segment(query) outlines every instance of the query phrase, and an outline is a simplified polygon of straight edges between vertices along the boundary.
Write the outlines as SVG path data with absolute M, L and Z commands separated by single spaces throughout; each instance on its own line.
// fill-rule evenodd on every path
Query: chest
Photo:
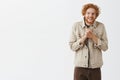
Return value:
M 101 38 L 103 33 L 102 28 L 98 26 L 99 27 L 90 27 L 90 28 L 95 35 L 100 38 Z M 77 38 L 81 38 L 84 34 L 85 36 L 86 27 L 78 26 L 77 31 L 76 29 L 76 34 Z

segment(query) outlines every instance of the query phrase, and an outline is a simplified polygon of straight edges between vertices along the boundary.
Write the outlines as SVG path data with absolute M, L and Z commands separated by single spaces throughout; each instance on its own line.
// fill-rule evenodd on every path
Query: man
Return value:
M 99 15 L 100 11 L 98 6 L 94 4 L 90 3 L 83 5 L 82 13 L 83 17 L 83 21 L 77 22 L 74 25 L 72 29 L 72 32 L 69 44 L 70 44 L 70 48 L 74 51 L 75 51 L 75 65 L 74 76 L 74 80 L 101 80 L 101 68 L 103 64 L 102 55 L 102 51 L 106 51 L 108 48 L 108 43 L 106 31 L 103 23 L 96 21 L 96 19 Z

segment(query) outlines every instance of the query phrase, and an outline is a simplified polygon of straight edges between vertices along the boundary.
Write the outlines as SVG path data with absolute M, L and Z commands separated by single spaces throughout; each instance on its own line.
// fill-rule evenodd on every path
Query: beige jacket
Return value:
M 90 53 L 88 55 L 88 48 L 85 44 L 81 43 L 81 37 L 84 35 L 86 26 L 85 27 L 84 21 L 80 21 L 82 22 L 77 22 L 73 25 L 72 32 L 70 39 L 70 40 L 69 44 L 71 49 L 74 51 L 75 51 L 75 66 L 77 67 L 94 68 L 98 68 L 102 66 L 103 65 L 102 52 L 102 51 L 106 51 L 108 48 L 108 42 L 105 28 L 103 24 L 99 22 L 95 21 L 93 25 L 89 27 L 91 28 L 94 33 L 98 38 L 98 42 L 97 46 L 90 38 L 88 41 L 89 45 L 89 49 Z M 88 62 L 89 60 L 89 64 L 88 66 Z

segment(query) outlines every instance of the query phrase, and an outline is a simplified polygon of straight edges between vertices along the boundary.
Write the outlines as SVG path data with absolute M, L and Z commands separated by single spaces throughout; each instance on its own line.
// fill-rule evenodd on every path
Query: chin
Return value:
M 87 22 L 93 24 L 95 22 L 93 21 L 89 21 Z
M 89 24 L 93 24 L 95 22 L 88 22 Z

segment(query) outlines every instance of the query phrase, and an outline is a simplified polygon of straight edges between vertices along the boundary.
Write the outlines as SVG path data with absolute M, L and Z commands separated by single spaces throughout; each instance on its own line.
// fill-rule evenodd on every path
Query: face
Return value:
M 93 24 L 96 18 L 96 10 L 93 8 L 88 8 L 86 11 L 85 15 L 84 16 L 86 24 L 91 25 Z

